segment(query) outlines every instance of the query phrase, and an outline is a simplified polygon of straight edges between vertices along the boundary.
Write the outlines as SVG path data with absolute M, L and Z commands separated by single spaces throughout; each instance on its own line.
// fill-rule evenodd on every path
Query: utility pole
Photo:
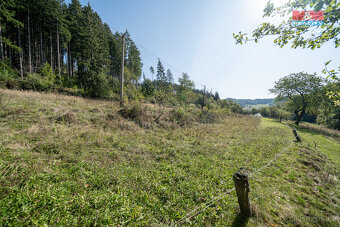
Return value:
M 125 55 L 124 51 L 125 47 L 125 34 L 127 33 L 124 33 L 122 37 L 122 53 L 121 70 L 121 79 L 120 96 L 120 105 L 123 106 L 124 106 L 124 89 L 123 91 L 124 87 L 124 65 Z

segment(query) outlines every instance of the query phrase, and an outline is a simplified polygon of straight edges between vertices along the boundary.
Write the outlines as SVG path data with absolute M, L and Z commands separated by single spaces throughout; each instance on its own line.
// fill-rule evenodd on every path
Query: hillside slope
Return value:
M 294 139 L 290 129 L 275 121 L 244 116 L 229 116 L 217 123 L 209 124 L 196 124 L 184 127 L 154 127 L 149 129 L 122 117 L 118 103 L 94 100 L 51 94 L 5 90 L 0 91 L 0 225 L 67 225 L 89 226 L 93 225 L 164 226 L 174 224 L 195 208 L 205 204 L 233 187 L 232 174 L 242 166 L 252 172 L 268 163 L 280 152 L 285 150 L 271 165 L 256 174 L 250 181 L 250 197 L 254 214 L 248 221 L 240 217 L 235 191 L 227 195 L 183 224 L 185 225 L 220 226 L 239 226 L 248 223 L 249 226 L 281 226 L 288 225 L 339 226 L 339 199 L 340 143 L 338 137 L 326 136 L 304 129 L 300 133 L 304 143 L 291 143 Z
M 272 98 L 266 99 L 238 99 L 228 98 L 228 100 L 230 100 L 237 103 L 237 104 L 241 105 L 242 108 L 249 109 L 255 108 L 258 109 L 262 107 L 266 107 L 275 105 L 274 101 L 276 100 Z

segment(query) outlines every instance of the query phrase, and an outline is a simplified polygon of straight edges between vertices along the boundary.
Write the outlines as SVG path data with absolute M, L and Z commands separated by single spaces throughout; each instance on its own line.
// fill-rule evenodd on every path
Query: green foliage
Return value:
M 144 113 L 144 111 L 140 103 L 135 103 L 130 106 L 124 106 L 119 112 L 123 117 L 131 120 L 140 121 L 142 120 L 142 117 Z
M 16 12 L 15 10 L 18 6 L 18 2 L 15 0 L 1 0 L 0 3 L 0 30 L 2 30 L 4 21 L 8 24 L 14 26 L 15 28 L 22 27 L 23 27 L 23 23 L 16 19 Z M 17 51 L 18 51 L 22 50 L 6 35 L 6 37 L 1 31 L 0 37 L 1 42 L 3 42 L 11 48 L 12 48 Z M 3 57 L 4 56 L 0 56 L 2 59 Z
M 329 111 L 326 109 L 321 109 L 321 111 L 318 115 L 317 117 L 317 121 L 318 123 L 334 129 L 340 130 L 340 107 L 335 107 L 333 110 Z
M 96 97 L 94 98 L 101 97 L 107 97 L 109 93 L 109 88 L 107 76 L 103 73 L 95 74 L 94 75 L 92 70 L 91 72 L 91 76 L 89 76 L 89 80 L 87 81 L 85 89 L 86 93 L 92 97 Z
M 227 109 L 231 111 L 230 112 L 237 114 L 241 114 L 244 113 L 243 108 L 238 104 L 230 100 L 225 99 L 221 100 L 221 99 L 217 101 L 218 106 L 223 109 Z
M 338 36 L 339 30 L 339 24 L 340 12 L 339 14 L 340 4 L 336 1 L 322 0 L 318 1 L 312 0 L 306 0 L 302 1 L 298 0 L 292 0 L 282 6 L 276 7 L 275 8 L 273 3 L 269 2 L 264 10 L 264 17 L 285 16 L 290 16 L 289 20 L 283 21 L 280 25 L 276 25 L 268 23 L 264 23 L 256 29 L 254 31 L 252 35 L 253 39 L 249 39 L 247 35 L 243 33 L 235 34 L 234 35 L 236 42 L 241 44 L 251 40 L 256 42 L 266 36 L 272 35 L 276 36 L 274 43 L 281 47 L 287 45 L 291 42 L 292 48 L 300 47 L 313 49 L 318 48 L 323 44 L 330 41 L 334 41 L 335 48 L 340 45 L 340 40 Z M 297 10 L 309 10 L 318 11 L 322 10 L 325 11 L 325 21 L 324 25 L 318 27 L 319 31 L 317 35 L 309 33 L 313 28 L 306 26 L 299 26 L 295 27 L 291 26 L 292 18 L 292 12 Z
M 154 94 L 154 90 L 155 92 L 154 86 L 151 80 L 147 79 L 145 79 L 142 84 L 142 86 L 141 90 L 144 96 L 148 98 L 149 97 L 153 96 Z
M 15 78 L 17 74 L 8 64 L 6 61 L 0 61 L 0 88 L 16 88 L 16 85 Z
M 167 104 L 174 104 L 175 102 L 175 100 L 173 96 L 167 92 L 163 90 L 156 90 L 154 93 L 155 100 L 157 104 L 159 104 L 163 106 Z
M 279 81 L 275 82 L 275 85 L 273 89 L 270 89 L 270 92 L 276 94 L 278 101 L 285 101 L 285 105 L 286 109 L 293 112 L 296 116 L 296 124 L 298 125 L 302 118 L 306 112 L 312 113 L 316 113 L 319 105 L 318 101 L 322 95 L 321 92 L 323 84 L 323 79 L 314 75 L 301 72 L 299 73 L 293 73 L 280 79 Z
M 332 100 L 332 101 L 336 107 L 340 107 L 340 83 L 338 79 L 336 79 L 337 82 L 330 83 L 326 94 L 329 99 Z
M 54 73 L 52 67 L 48 64 L 50 63 L 45 63 L 41 68 L 39 74 L 40 72 L 40 75 L 48 80 L 52 83 L 54 83 L 56 79 L 56 75 Z
M 158 59 L 157 70 L 157 75 L 156 73 L 157 80 L 161 82 L 162 84 L 162 85 L 166 83 L 167 82 L 167 78 L 166 76 L 164 67 L 160 60 L 161 59 Z
M 134 42 L 131 40 L 129 40 L 128 57 L 127 62 L 126 64 L 133 75 L 133 79 L 136 80 L 137 80 L 141 77 L 142 63 L 139 50 L 138 49 Z
M 340 28 L 339 24 L 340 14 L 340 4 L 338 1 L 324 0 L 303 0 L 305 1 L 297 0 L 287 1 L 287 3 L 276 8 L 273 3 L 269 1 L 264 10 L 264 17 L 271 17 L 280 16 L 282 17 L 290 15 L 290 17 L 287 21 L 283 21 L 280 25 L 276 25 L 266 22 L 261 25 L 253 31 L 251 40 L 246 33 L 239 32 L 238 34 L 233 34 L 237 44 L 241 44 L 251 41 L 257 42 L 264 37 L 269 36 L 275 36 L 274 43 L 280 47 L 281 47 L 291 44 L 291 48 L 299 48 L 297 47 L 313 49 L 319 48 L 324 44 L 332 40 L 336 48 L 340 46 L 340 40 L 339 36 Z M 292 11 L 298 11 L 296 10 L 324 11 L 324 25 L 317 27 L 317 34 L 312 26 L 292 26 Z M 333 100 L 335 105 L 340 105 L 340 92 L 330 90 L 327 95 Z M 324 73 L 329 73 L 327 74 L 336 81 L 336 72 L 333 70 L 327 70 L 327 66 L 330 62 L 329 60 L 325 65 Z
M 199 122 L 201 123 L 208 124 L 212 124 L 218 122 L 220 116 L 219 115 L 216 111 L 210 109 L 206 109 L 206 110 L 201 111 L 199 115 Z
M 196 109 L 197 108 L 191 108 L 180 107 L 173 109 L 170 113 L 170 117 L 171 121 L 173 121 L 177 124 L 182 127 L 190 126 L 197 122 L 198 117 L 198 113 Z
M 194 82 L 190 80 L 189 76 L 187 73 L 183 73 L 181 78 L 178 79 L 179 83 L 176 94 L 177 94 L 177 98 L 180 103 L 185 104 L 192 103 L 194 98 L 194 95 L 193 90 L 195 87 L 195 86 Z
M 41 68 L 39 72 L 40 73 L 35 73 L 26 77 L 23 81 L 19 80 L 19 81 L 21 88 L 26 89 L 31 89 L 35 91 L 51 91 L 55 89 L 56 88 L 55 84 L 56 76 L 53 71 L 51 67 L 48 63 L 45 63 Z
M 28 86 L 25 88 L 31 89 L 35 91 L 51 91 L 55 88 L 54 83 L 54 81 L 50 78 L 43 76 L 39 75 L 41 74 L 34 73 L 26 77 L 25 80 L 28 83 L 23 86 Z
M 264 107 L 259 110 L 259 111 L 255 109 L 252 110 L 251 113 L 254 114 L 258 112 L 264 117 L 275 118 L 273 119 L 278 119 L 282 120 L 283 119 L 287 120 L 291 120 L 291 115 L 293 115 L 289 112 L 276 106 L 272 106 L 270 107 Z
M 216 91 L 214 96 L 214 100 L 217 101 L 220 99 L 219 93 Z

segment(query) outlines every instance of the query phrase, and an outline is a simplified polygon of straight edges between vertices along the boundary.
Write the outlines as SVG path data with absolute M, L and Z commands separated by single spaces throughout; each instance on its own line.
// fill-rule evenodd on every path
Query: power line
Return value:
M 177 226 L 183 224 L 195 216 L 202 212 L 215 203 L 222 199 L 227 195 L 231 193 L 231 192 L 236 189 L 233 187 L 226 192 L 218 196 L 206 203 L 196 208 L 190 212 L 178 221 L 176 222 L 172 225 L 170 226 Z M 271 160 L 268 163 L 261 167 L 255 170 L 251 173 L 249 175 L 249 179 L 253 178 L 253 176 L 267 167 L 273 162 L 277 159 L 285 152 L 295 143 L 293 142 L 285 148 L 280 152 Z
M 164 63 L 169 67 L 178 72 L 181 74 L 182 74 L 185 72 L 175 67 L 171 64 L 166 61 L 162 58 L 160 57 L 156 54 L 144 47 L 141 44 L 137 43 L 134 39 L 134 43 L 142 49 L 147 53 L 151 56 L 156 58 L 158 61 L 158 59 L 162 61 Z M 120 32 L 116 29 L 114 27 L 110 26 L 110 28 L 114 30 L 120 34 L 122 32 Z M 194 83 L 203 87 L 205 87 L 207 86 L 200 83 L 196 82 Z M 176 78 L 178 79 L 181 78 L 175 75 L 172 75 Z M 209 90 L 208 88 L 207 90 Z
M 135 41 L 134 42 L 135 44 L 146 51 L 147 52 L 158 59 L 159 59 L 167 65 L 176 71 L 180 73 L 184 73 L 184 71 L 179 69 L 175 67 L 169 63 L 167 62 L 163 59 L 157 55 L 146 48 L 144 47 L 140 44 Z M 111 28 L 119 33 L 121 33 L 118 30 L 112 27 Z

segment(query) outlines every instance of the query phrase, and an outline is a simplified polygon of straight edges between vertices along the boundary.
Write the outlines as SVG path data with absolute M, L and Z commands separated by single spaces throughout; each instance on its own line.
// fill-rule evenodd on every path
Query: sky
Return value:
M 271 98 L 275 96 L 267 91 L 274 86 L 275 81 L 284 76 L 298 72 L 316 73 L 320 76 L 326 77 L 321 72 L 326 61 L 333 60 L 328 68 L 337 68 L 340 64 L 340 51 L 336 49 L 333 42 L 325 44 L 319 49 L 312 50 L 306 49 L 292 49 L 288 46 L 281 48 L 274 45 L 272 37 L 266 37 L 258 43 L 249 43 L 242 45 L 236 45 L 232 34 L 241 31 L 249 34 L 263 22 L 269 20 L 263 18 L 263 10 L 268 0 L 79 0 L 84 5 L 90 3 L 91 7 L 100 15 L 103 21 L 111 27 L 113 32 L 117 30 L 122 32 L 127 30 L 140 49 L 143 62 L 143 71 L 147 78 L 151 78 L 150 66 L 156 68 L 158 56 L 166 68 L 170 69 L 176 78 L 180 77 L 183 72 L 187 72 L 200 90 L 205 85 L 214 92 L 218 91 L 221 98 Z M 285 0 L 273 0 L 275 5 L 281 5 Z M 273 22 L 279 22 L 283 18 L 274 18 Z M 66 0 L 67 4 L 71 0 Z

